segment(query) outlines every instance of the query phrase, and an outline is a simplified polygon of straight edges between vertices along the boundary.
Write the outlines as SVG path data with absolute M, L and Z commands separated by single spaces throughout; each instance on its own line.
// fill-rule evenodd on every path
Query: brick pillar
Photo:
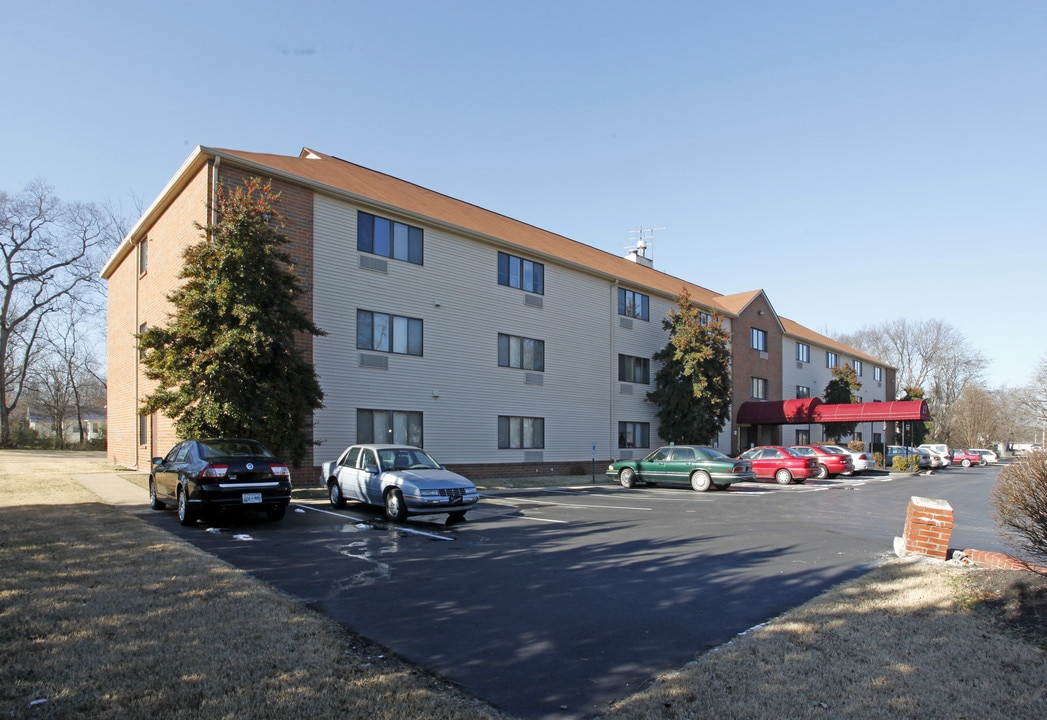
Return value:
M 951 532 L 954 525 L 954 513 L 947 501 L 913 496 L 910 500 L 907 511 L 903 538 L 896 539 L 895 548 L 898 556 L 922 555 L 941 560 L 947 560 Z

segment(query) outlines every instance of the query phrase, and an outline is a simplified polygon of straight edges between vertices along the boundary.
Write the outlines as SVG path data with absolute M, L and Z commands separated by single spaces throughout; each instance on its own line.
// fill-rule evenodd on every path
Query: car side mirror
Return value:
M 378 473 L 378 468 L 375 466 L 368 466 L 364 468 L 366 472 L 373 475 Z
M 161 457 L 153 457 L 151 461 L 152 465 L 158 465 L 163 463 L 164 459 Z

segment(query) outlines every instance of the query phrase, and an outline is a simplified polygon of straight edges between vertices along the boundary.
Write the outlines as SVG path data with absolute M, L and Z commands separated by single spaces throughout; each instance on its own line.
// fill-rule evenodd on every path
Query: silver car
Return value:
M 386 516 L 392 522 L 404 522 L 409 515 L 449 513 L 451 520 L 462 520 L 467 511 L 478 502 L 479 494 L 474 484 L 467 479 L 443 467 L 422 449 L 406 445 L 362 444 L 348 447 L 336 461 L 323 463 L 321 481 L 327 489 L 331 506 L 343 508 L 347 500 L 357 500 L 366 504 L 384 507 Z

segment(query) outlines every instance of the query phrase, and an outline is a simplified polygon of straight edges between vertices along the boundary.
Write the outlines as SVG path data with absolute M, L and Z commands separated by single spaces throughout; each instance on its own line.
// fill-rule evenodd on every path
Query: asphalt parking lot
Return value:
M 994 535 L 985 499 L 997 472 L 992 468 L 970 468 L 901 480 L 883 476 L 780 486 L 770 483 L 743 483 L 726 492 L 699 493 L 674 487 L 624 489 L 605 480 L 566 488 L 487 492 L 466 523 L 447 526 L 442 515 L 393 526 L 381 520 L 380 512 L 355 503 L 340 511 L 321 501 L 295 504 L 282 523 L 269 523 L 246 518 L 222 526 L 181 528 L 171 513 L 150 513 L 149 520 L 269 583 L 350 628 L 518 716 L 532 718 L 578 718 L 597 712 L 610 700 L 632 694 L 656 673 L 672 669 L 892 556 L 893 536 L 901 534 L 910 495 L 946 498 L 956 506 L 958 547 L 984 547 Z

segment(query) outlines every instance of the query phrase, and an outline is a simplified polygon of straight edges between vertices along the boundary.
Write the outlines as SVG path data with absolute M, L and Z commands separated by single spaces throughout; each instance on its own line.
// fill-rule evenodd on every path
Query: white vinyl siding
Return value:
M 424 228 L 425 265 L 389 262 L 383 272 L 361 267 L 361 254 L 356 248 L 356 220 L 358 207 L 317 194 L 314 205 L 314 323 L 328 334 L 314 340 L 313 361 L 324 391 L 324 407 L 316 412 L 315 464 L 331 459 L 355 441 L 357 408 L 404 408 L 423 413 L 425 447 L 442 463 L 524 462 L 524 449 L 498 449 L 498 417 L 544 417 L 544 448 L 538 451 L 545 462 L 587 459 L 596 441 L 599 458 L 611 457 L 608 394 L 612 378 L 593 372 L 589 359 L 607 357 L 609 283 L 545 261 L 541 308 L 525 302 L 526 293 L 497 283 L 498 247 L 450 234 L 410 217 L 393 219 Z M 361 366 L 361 355 L 376 354 L 356 348 L 356 313 L 359 308 L 424 321 L 424 356 L 388 354 L 385 370 Z M 527 381 L 531 373 L 508 373 L 498 366 L 498 333 L 544 340 L 544 370 L 541 384 Z

